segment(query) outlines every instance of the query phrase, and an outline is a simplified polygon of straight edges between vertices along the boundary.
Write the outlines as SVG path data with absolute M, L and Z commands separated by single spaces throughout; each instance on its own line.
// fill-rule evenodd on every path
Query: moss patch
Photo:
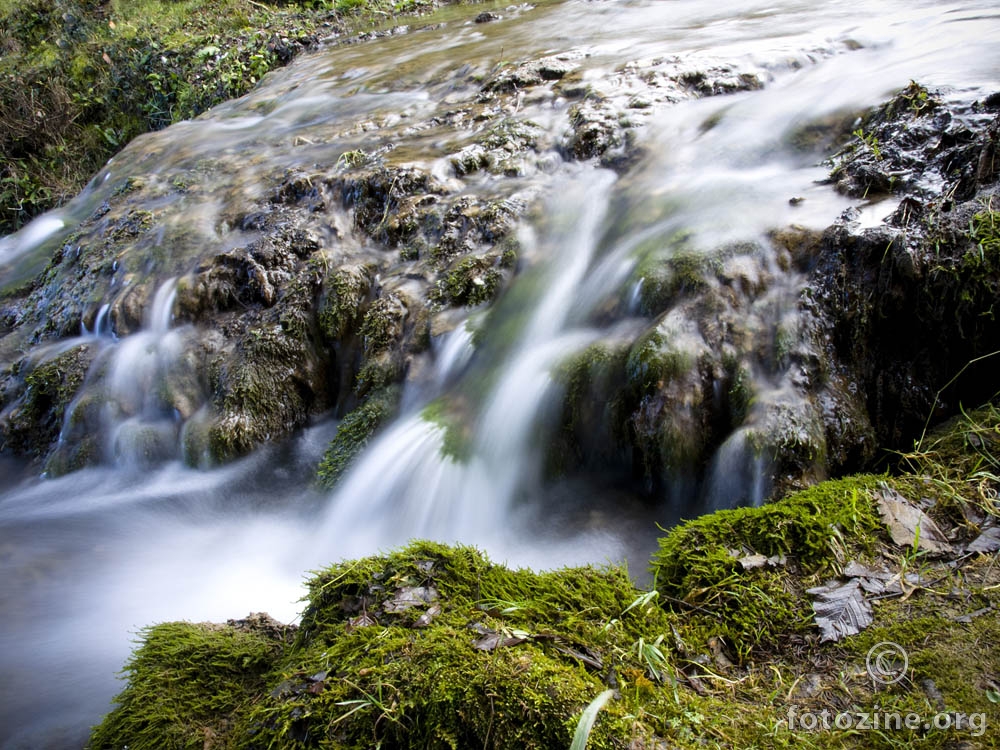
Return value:
M 341 478 L 355 458 L 375 435 L 379 428 L 396 414 L 400 390 L 396 387 L 389 387 L 374 393 L 363 403 L 345 416 L 338 427 L 337 433 L 326 450 L 317 470 L 317 477 L 320 484 L 326 487 L 333 487 Z
M 781 501 L 760 507 L 725 510 L 687 522 L 664 537 L 652 561 L 658 589 L 670 600 L 692 609 L 692 618 L 733 644 L 739 654 L 746 655 L 760 645 L 775 646 L 791 633 L 801 633 L 811 627 L 811 610 L 802 607 L 804 585 L 801 578 L 812 579 L 834 573 L 835 565 L 851 558 L 866 557 L 874 552 L 878 540 L 874 533 L 882 527 L 870 493 L 877 485 L 879 477 L 863 476 L 822 483 Z M 773 564 L 745 570 L 739 559 L 758 554 L 774 560 Z
M 257 631 L 205 623 L 197 624 L 178 622 L 156 625 L 140 633 L 143 645 L 126 665 L 125 672 L 129 678 L 128 688 L 118 696 L 120 708 L 113 718 L 95 728 L 89 745 L 93 748 L 132 748 L 138 750 L 169 747 L 198 749 L 225 746 L 222 741 L 232 726 L 233 717 L 243 714 L 267 684 L 265 677 L 282 645 L 281 641 Z
M 12 450 L 17 453 L 39 457 L 44 455 L 59 434 L 64 420 L 65 411 L 83 384 L 88 369 L 96 354 L 89 345 L 83 344 L 37 365 L 24 377 L 23 390 L 6 418 L 0 422 L 0 448 Z

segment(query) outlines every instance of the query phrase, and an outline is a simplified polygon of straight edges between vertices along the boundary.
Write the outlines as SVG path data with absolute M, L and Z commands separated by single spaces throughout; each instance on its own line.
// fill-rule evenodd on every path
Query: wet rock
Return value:
M 549 81 L 557 81 L 577 69 L 578 65 L 574 60 L 583 56 L 579 54 L 563 54 L 521 63 L 515 66 L 505 68 L 500 71 L 483 86 L 483 91 L 491 93 L 504 92 L 511 92 L 530 87 Z
M 21 360 L 16 375 L 8 377 L 3 409 L 0 413 L 0 450 L 43 457 L 61 432 L 66 411 L 82 386 L 88 369 L 97 353 L 94 346 L 82 344 L 37 363 Z
M 603 155 L 611 149 L 621 146 L 624 142 L 623 128 L 620 116 L 609 105 L 593 102 L 586 102 L 574 107 L 570 114 L 571 135 L 566 146 L 576 159 L 585 159 Z

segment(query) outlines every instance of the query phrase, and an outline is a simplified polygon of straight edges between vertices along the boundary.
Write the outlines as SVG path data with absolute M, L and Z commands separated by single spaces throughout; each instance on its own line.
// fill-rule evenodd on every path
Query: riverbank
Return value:
M 433 0 L 319 0 L 315 2 L 261 3 L 250 0 L 58 0 L 54 2 L 0 2 L 0 152 L 0 235 L 14 231 L 35 216 L 74 197 L 105 162 L 136 136 L 198 115 L 216 104 L 245 94 L 268 72 L 286 64 L 299 54 L 398 19 L 410 18 L 444 4 Z

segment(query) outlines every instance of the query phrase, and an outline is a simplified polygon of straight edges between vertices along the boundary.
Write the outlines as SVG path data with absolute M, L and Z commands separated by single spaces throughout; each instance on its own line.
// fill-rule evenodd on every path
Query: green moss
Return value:
M 618 459 L 619 447 L 626 439 L 627 429 L 622 423 L 624 411 L 621 394 L 625 379 L 627 345 L 619 342 L 597 342 L 560 363 L 553 374 L 554 381 L 564 387 L 559 431 L 547 445 L 546 468 L 549 475 L 561 475 L 577 467 L 607 465 Z
M 639 285 L 639 310 L 646 315 L 656 315 L 662 313 L 680 296 L 694 294 L 706 288 L 710 277 L 719 272 L 724 252 L 708 253 L 690 245 L 691 235 L 686 232 L 678 232 L 665 240 L 654 238 L 635 251 L 642 257 L 635 272 Z
M 58 436 L 63 423 L 65 411 L 82 386 L 94 354 L 89 345 L 83 344 L 37 365 L 25 376 L 23 390 L 9 415 L 0 425 L 0 446 L 24 454 L 40 457 L 46 454 Z
M 621 680 L 622 698 L 608 705 L 591 735 L 590 748 L 619 747 L 631 738 L 652 738 L 668 729 L 661 716 L 639 714 L 637 699 L 660 695 L 652 686 L 667 676 L 649 648 L 636 647 L 660 642 L 670 627 L 667 615 L 633 587 L 624 568 L 578 568 L 539 574 L 493 564 L 475 549 L 419 542 L 392 554 L 338 564 L 316 574 L 309 584 L 309 602 L 293 645 L 185 623 L 158 626 L 145 632 L 143 643 L 126 668 L 130 681 L 115 710 L 93 734 L 91 747 L 114 747 L 191 746 L 211 735 L 211 741 L 225 747 L 440 747 L 545 748 L 569 746 L 579 713 L 613 679 Z M 626 697 L 624 687 L 641 686 Z M 167 693 L 153 696 L 157 684 Z
M 802 633 L 811 625 L 811 610 L 802 606 L 804 585 L 790 573 L 794 569 L 799 578 L 831 574 L 848 550 L 861 557 L 874 552 L 882 525 L 870 493 L 883 478 L 865 475 L 824 483 L 758 508 L 742 508 L 721 511 L 687 522 L 665 535 L 651 563 L 658 589 L 668 600 L 692 609 L 704 628 L 729 641 L 743 657 L 759 645 L 775 646 L 792 633 Z M 744 571 L 738 559 L 754 553 L 770 558 L 784 556 L 786 561 L 777 566 Z
M 471 438 L 470 431 L 461 420 L 459 415 L 454 414 L 449 410 L 450 402 L 446 399 L 437 399 L 426 406 L 421 413 L 421 418 L 442 428 L 443 436 L 441 451 L 442 455 L 462 463 L 467 460 L 471 453 Z
M 654 608 L 622 614 L 635 600 L 637 593 L 622 569 L 577 569 L 541 574 L 495 566 L 474 549 L 421 542 L 388 556 L 342 563 L 319 573 L 309 584 L 309 602 L 294 650 L 281 674 L 287 687 L 283 694 L 271 693 L 254 711 L 258 736 L 277 746 L 296 748 L 329 741 L 338 746 L 549 748 L 569 745 L 576 716 L 603 688 L 602 674 L 577 658 L 585 653 L 614 670 L 622 666 L 642 671 L 629 646 L 643 633 L 648 637 L 666 628 L 665 616 Z M 610 729 L 627 737 L 633 733 L 624 706 L 612 706 L 603 729 L 592 736 L 592 747 L 610 747 Z M 421 591 L 427 600 L 400 612 L 396 603 L 406 591 Z M 323 674 L 321 689 L 311 688 L 304 676 Z
M 116 699 L 119 707 L 93 731 L 89 746 L 95 750 L 127 747 L 136 750 L 151 750 L 169 747 L 201 750 L 205 747 L 223 747 L 236 719 L 248 710 L 266 686 L 265 677 L 281 647 L 281 642 L 252 631 L 248 632 L 229 626 L 177 622 L 156 625 L 141 632 L 142 646 L 125 666 L 128 686 Z
M 276 322 L 262 324 L 248 330 L 238 343 L 235 351 L 221 369 L 216 387 L 216 402 L 221 416 L 209 429 L 210 452 L 215 461 L 223 462 L 248 452 L 263 442 L 282 436 L 304 423 L 311 405 L 307 400 L 307 381 L 316 356 L 305 337 L 299 337 Z M 289 388 L 289 381 L 301 382 L 302 388 Z
M 341 341 L 356 332 L 370 294 L 373 281 L 373 269 L 368 266 L 346 267 L 339 268 L 331 274 L 324 285 L 325 293 L 320 305 L 319 320 L 321 329 L 330 341 Z
M 399 397 L 399 390 L 395 387 L 388 387 L 369 396 L 367 400 L 345 416 L 338 427 L 337 433 L 326 450 L 317 470 L 317 478 L 321 485 L 332 488 L 340 479 L 349 467 L 353 460 L 369 442 L 380 427 L 395 415 Z
M 402 326 L 408 314 L 408 310 L 399 297 L 391 293 L 380 297 L 371 304 L 365 314 L 360 327 L 360 334 L 363 338 L 365 355 L 371 357 L 385 351 L 400 340 L 402 333 Z
M 626 366 L 629 383 L 643 391 L 659 387 L 677 377 L 689 372 L 694 364 L 694 358 L 690 352 L 672 346 L 669 338 L 658 329 L 654 329 L 639 338 L 629 351 Z
M 440 282 L 432 294 L 432 301 L 445 305 L 462 306 L 476 306 L 493 300 L 499 292 L 503 279 L 503 274 L 497 257 L 491 254 L 484 256 L 471 256 L 463 258 L 454 265 Z

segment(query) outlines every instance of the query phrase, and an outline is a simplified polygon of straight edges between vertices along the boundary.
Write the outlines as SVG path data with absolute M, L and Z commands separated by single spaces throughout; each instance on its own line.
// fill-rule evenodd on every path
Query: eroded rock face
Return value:
M 723 66 L 694 72 L 673 58 L 632 63 L 603 80 L 582 81 L 580 50 L 504 65 L 487 77 L 458 82 L 448 102 L 423 122 L 382 115 L 335 122 L 335 132 L 305 129 L 293 145 L 346 139 L 360 146 L 324 162 L 262 168 L 252 138 L 209 155 L 169 132 L 139 140 L 115 160 L 127 165 L 96 207 L 56 251 L 41 274 L 6 295 L 0 304 L 1 449 L 37 456 L 48 472 L 61 473 L 95 462 L 120 459 L 121 441 L 136 440 L 133 452 L 141 464 L 178 456 L 198 465 L 231 459 L 301 427 L 330 408 L 343 415 L 377 393 L 381 403 L 395 403 L 385 394 L 407 376 L 413 360 L 428 349 L 431 329 L 448 330 L 449 308 L 486 305 L 502 294 L 517 268 L 519 220 L 543 195 L 548 174 L 565 160 L 596 160 L 623 170 L 636 150 L 628 132 L 651 118 L 657 105 L 762 85 L 756 75 Z M 124 368 L 121 343 L 152 328 L 172 336 L 169 348 L 149 340 L 149 359 L 163 359 L 143 381 L 143 399 L 113 380 Z M 522 112 L 524 102 L 557 102 L 563 118 L 544 128 Z M 430 131 L 452 152 L 429 164 L 418 151 Z M 61 340 L 79 344 L 67 355 L 46 348 Z M 256 184 L 241 176 L 245 164 L 253 167 Z M 157 295 L 174 297 L 156 313 Z
M 672 248 L 641 267 L 635 305 L 651 322 L 637 338 L 600 343 L 566 365 L 560 376 L 568 394 L 549 465 L 557 473 L 595 464 L 632 470 L 664 492 L 680 477 L 703 484 L 708 503 L 756 500 L 869 465 L 883 447 L 904 448 L 930 422 L 955 413 L 960 403 L 980 403 L 997 390 L 988 363 L 969 364 L 1000 349 L 1000 333 L 992 309 L 1000 285 L 997 141 L 1000 124 L 992 99 L 965 108 L 947 107 L 938 96 L 914 85 L 865 118 L 853 141 L 831 160 L 831 181 L 845 193 L 896 202 L 898 206 L 880 226 L 862 228 L 853 209 L 822 233 L 794 227 L 772 231 L 767 244 L 724 247 L 710 252 L 688 247 L 679 235 Z M 806 274 L 796 305 L 780 282 L 791 272 Z M 722 479 L 712 466 L 724 460 L 733 480 Z M 748 456 L 760 459 L 758 466 L 747 466 Z
M 990 398 L 997 391 L 990 363 L 969 364 L 999 348 L 1000 332 L 992 311 L 1000 286 L 997 234 L 1000 163 L 997 159 L 999 124 L 996 102 L 979 103 L 966 110 L 949 109 L 933 94 L 913 84 L 867 120 L 856 142 L 835 159 L 837 188 L 849 191 L 889 189 L 898 206 L 882 226 L 861 230 L 850 215 L 824 233 L 817 262 L 812 272 L 807 307 L 816 315 L 829 358 L 865 406 L 880 445 L 902 447 L 930 421 L 955 412 L 960 403 L 973 404 Z
M 420 120 L 383 112 L 301 129 L 293 141 L 324 158 L 266 161 L 251 137 L 207 157 L 199 152 L 154 169 L 167 146 L 153 137 L 132 145 L 130 169 L 56 252 L 43 272 L 0 302 L 1 446 L 36 456 L 54 473 L 119 456 L 116 441 L 135 439 L 142 462 L 180 456 L 195 464 L 225 461 L 299 428 L 324 411 L 357 412 L 358 446 L 394 414 L 402 381 L 426 373 L 431 337 L 454 326 L 453 308 L 487 306 L 503 295 L 518 266 L 518 227 L 567 160 L 611 168 L 628 178 L 644 153 L 636 129 L 678 101 L 761 88 L 768 74 L 715 62 L 696 68 L 676 57 L 635 61 L 599 76 L 581 74 L 587 57 L 573 50 L 454 79 L 442 105 Z M 835 158 L 831 180 L 846 195 L 900 201 L 885 225 L 863 231 L 849 214 L 824 232 L 776 227 L 767 238 L 713 248 L 692 247 L 682 230 L 639 263 L 633 295 L 610 302 L 595 314 L 602 319 L 636 321 L 565 364 L 558 374 L 567 394 L 546 463 L 550 476 L 603 467 L 640 480 L 658 497 L 679 483 L 745 503 L 867 464 L 881 445 L 900 445 L 934 409 L 953 410 L 957 399 L 990 396 L 987 376 L 971 369 L 953 391 L 935 394 L 967 361 L 1000 348 L 991 315 L 996 283 L 996 103 L 957 110 L 915 85 L 863 121 L 850 146 Z M 122 342 L 156 327 L 173 335 L 169 349 L 150 346 L 166 363 L 146 379 L 141 400 L 113 382 Z M 844 117 L 810 125 L 795 136 L 812 144 L 843 138 Z M 713 488 L 713 466 L 734 459 L 732 486 Z M 327 463 L 339 477 L 351 457 L 336 445 Z M 535 122 L 528 112 L 546 112 L 553 122 Z

